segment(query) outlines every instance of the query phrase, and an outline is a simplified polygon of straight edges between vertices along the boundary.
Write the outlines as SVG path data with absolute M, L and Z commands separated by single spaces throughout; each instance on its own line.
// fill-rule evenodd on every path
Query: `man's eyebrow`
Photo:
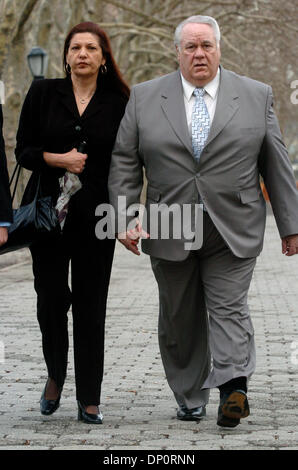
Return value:
M 194 40 L 190 40 L 185 42 L 185 46 L 190 45 L 194 45 L 198 43 L 199 42 L 201 41 Z M 200 42 L 203 44 L 212 44 L 214 43 L 210 40 L 208 39 L 204 39 Z

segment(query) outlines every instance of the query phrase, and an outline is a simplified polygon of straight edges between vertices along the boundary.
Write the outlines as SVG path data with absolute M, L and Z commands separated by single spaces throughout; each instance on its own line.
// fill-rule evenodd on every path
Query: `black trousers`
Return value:
M 98 240 L 95 235 L 95 222 L 86 227 L 86 223 L 75 223 L 71 221 L 71 217 L 67 216 L 63 234 L 50 234 L 42 237 L 31 246 L 31 251 L 33 263 L 34 285 L 37 296 L 37 315 L 42 335 L 42 346 L 49 377 L 55 380 L 58 387 L 62 387 L 66 378 L 69 342 L 68 327 L 68 310 L 72 305 L 74 359 L 76 386 L 76 398 L 84 405 L 99 405 L 104 365 L 104 335 L 107 297 L 115 244 L 115 240 Z M 69 285 L 69 269 L 71 265 L 71 289 Z

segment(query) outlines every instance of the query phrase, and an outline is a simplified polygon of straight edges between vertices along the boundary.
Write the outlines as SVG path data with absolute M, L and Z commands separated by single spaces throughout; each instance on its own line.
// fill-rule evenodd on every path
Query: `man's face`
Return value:
M 180 45 L 177 50 L 180 69 L 185 79 L 194 85 L 199 87 L 203 87 L 215 77 L 217 72 L 220 60 L 220 49 L 217 45 L 213 30 L 211 26 L 207 24 L 188 23 L 182 28 Z

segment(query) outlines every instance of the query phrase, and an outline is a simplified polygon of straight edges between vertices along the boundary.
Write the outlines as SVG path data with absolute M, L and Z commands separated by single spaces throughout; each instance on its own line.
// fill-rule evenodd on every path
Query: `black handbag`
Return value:
M 8 241 L 0 247 L 0 255 L 6 253 L 28 247 L 38 238 L 40 234 L 55 231 L 60 231 L 60 228 L 55 208 L 53 204 L 51 196 L 41 197 L 40 184 L 40 175 L 39 175 L 37 184 L 35 197 L 31 203 L 26 205 L 21 206 L 17 209 L 13 209 L 13 222 L 8 228 Z M 21 169 L 21 165 L 17 164 L 10 181 L 10 187 L 17 172 L 17 175 L 14 188 L 12 198 L 14 200 Z

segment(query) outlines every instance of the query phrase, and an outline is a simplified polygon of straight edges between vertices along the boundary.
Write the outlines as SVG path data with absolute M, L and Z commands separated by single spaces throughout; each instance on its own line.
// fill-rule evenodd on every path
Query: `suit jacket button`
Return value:
M 78 133 L 79 132 L 82 130 L 81 126 L 77 125 L 76 127 L 75 125 L 75 129 Z

